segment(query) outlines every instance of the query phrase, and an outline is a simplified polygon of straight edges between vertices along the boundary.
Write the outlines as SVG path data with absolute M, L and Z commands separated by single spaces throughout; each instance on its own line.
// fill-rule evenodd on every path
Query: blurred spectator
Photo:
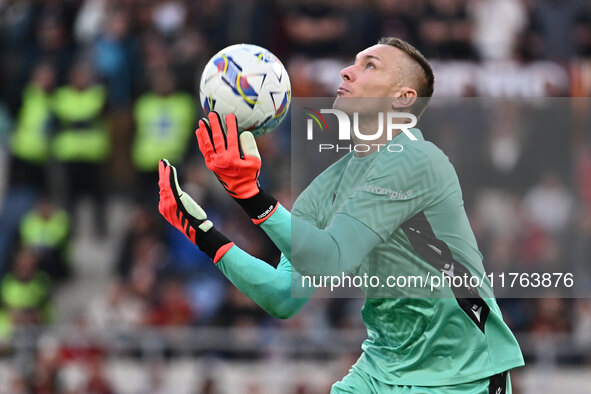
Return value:
M 12 116 L 6 104 L 0 99 L 0 146 L 5 146 L 8 139 L 8 134 L 12 131 L 12 127 L 13 121 Z
M 10 164 L 11 178 L 10 183 L 12 187 L 23 186 L 36 189 L 40 192 L 48 192 L 48 183 L 46 171 L 46 167 L 49 156 L 49 145 L 52 129 L 51 94 L 56 82 L 55 70 L 49 63 L 42 63 L 37 66 L 33 72 L 30 82 L 26 86 L 22 95 L 22 101 L 15 129 L 10 140 L 12 159 Z
M 154 26 L 163 36 L 168 38 L 172 37 L 178 33 L 184 25 L 185 23 L 188 11 L 186 5 L 183 1 L 173 0 L 165 0 L 167 1 L 155 2 L 155 3 L 152 9 L 152 22 Z
M 157 275 L 165 269 L 167 262 L 167 251 L 165 246 L 162 241 L 153 234 L 147 234 L 139 237 L 132 247 L 131 262 L 127 274 L 126 279 L 133 289 L 141 295 L 146 296 L 150 295 L 154 288 Z
M 123 106 L 130 104 L 139 73 L 140 52 L 138 42 L 130 31 L 130 23 L 128 14 L 122 9 L 115 9 L 106 15 L 106 25 L 103 33 L 98 35 L 94 44 L 94 63 L 98 76 L 105 80 L 108 96 L 108 103 L 111 110 L 116 110 Z
M 228 23 L 227 25 L 228 11 L 232 0 L 202 0 L 198 2 L 194 2 L 192 10 L 193 22 L 208 39 L 214 52 L 220 50 L 231 43 L 228 40 Z
M 128 277 L 134 257 L 135 250 L 142 239 L 150 238 L 162 240 L 163 235 L 162 222 L 155 211 L 155 207 L 141 206 L 137 206 L 130 215 L 129 226 L 122 238 L 123 242 L 117 261 L 116 269 L 119 277 L 124 278 Z
M 165 374 L 165 364 L 157 360 L 155 360 L 150 362 L 147 368 L 145 383 L 143 385 L 140 390 L 137 391 L 137 394 L 167 394 L 169 391 L 166 383 Z M 202 393 L 201 391 L 198 393 Z
M 511 58 L 514 52 L 518 35 L 527 27 L 527 12 L 522 0 L 473 0 L 467 2 L 468 11 L 474 21 L 473 42 L 478 51 L 481 58 L 487 60 L 505 60 Z
M 154 305 L 150 313 L 149 322 L 151 325 L 162 326 L 184 326 L 189 325 L 192 321 L 191 308 L 187 299 L 183 285 L 180 280 L 171 278 L 162 281 L 159 287 L 158 296 Z
M 54 206 L 48 198 L 42 198 L 37 201 L 35 208 L 25 215 L 21 222 L 20 229 L 20 233 L 21 241 L 23 245 L 36 251 L 40 259 L 39 264 L 39 268 L 49 274 L 53 280 L 58 280 L 63 279 L 68 276 L 70 269 L 68 257 L 69 250 L 70 230 L 70 220 L 67 212 Z
M 104 367 L 104 363 L 105 361 L 103 355 L 96 355 L 89 360 L 88 367 L 88 378 L 84 392 L 90 394 L 114 394 L 115 392 L 105 374 Z
M 2 303 L 10 315 L 13 322 L 16 326 L 21 325 L 47 323 L 50 319 L 50 300 L 51 282 L 47 274 L 38 269 L 39 257 L 31 249 L 21 248 L 16 254 L 12 271 L 6 274 L 0 283 L 0 295 Z
M 339 53 L 340 45 L 344 34 L 347 29 L 347 20 L 339 8 L 335 7 L 330 0 L 300 0 L 292 2 L 285 18 L 284 27 L 292 49 L 295 54 L 303 54 L 313 57 L 324 57 L 333 56 Z
M 89 18 L 102 18 L 104 24 L 94 37 L 92 42 L 93 62 L 99 77 L 106 83 L 107 93 L 107 118 L 111 132 L 112 152 L 109 169 L 113 177 L 114 186 L 128 192 L 133 175 L 130 153 L 133 135 L 131 111 L 132 100 L 137 93 L 142 76 L 141 63 L 141 54 L 138 37 L 132 33 L 131 16 L 127 10 L 114 5 L 108 9 L 89 10 L 97 15 L 88 15 Z
M 220 393 L 215 378 L 211 377 L 212 376 L 207 376 L 199 385 L 197 389 L 194 393 L 197 394 L 216 394 Z
M 564 312 L 568 310 L 566 300 L 558 298 L 542 298 L 536 300 L 535 310 L 535 314 L 531 323 L 530 329 L 533 334 L 542 337 L 554 333 L 565 333 L 571 329 L 569 321 L 569 316 Z
M 199 87 L 198 85 L 201 72 L 209 58 L 209 53 L 208 42 L 202 34 L 196 29 L 189 28 L 183 31 L 174 42 L 171 48 L 171 69 L 176 78 L 179 89 L 193 95 L 198 91 Z
M 235 328 L 234 335 L 228 339 L 229 349 L 236 349 L 227 354 L 229 357 L 236 356 L 243 358 L 255 358 L 259 356 L 258 352 L 239 350 L 246 345 L 259 342 L 264 340 L 256 329 L 256 327 L 260 326 L 264 321 L 269 319 L 268 315 L 249 298 L 244 295 L 236 288 L 231 286 L 226 294 L 226 298 L 219 310 L 217 317 L 214 321 L 214 324 L 226 328 Z
M 546 173 L 541 182 L 534 186 L 525 196 L 523 202 L 523 208 L 527 216 L 531 223 L 552 234 L 557 234 L 564 230 L 569 223 L 572 217 L 574 205 L 574 198 L 568 189 L 566 189 L 556 174 L 552 173 Z
M 587 299 L 576 299 L 573 314 L 574 319 L 573 326 L 573 332 L 576 345 L 584 349 L 584 354 L 586 354 L 587 361 L 589 361 L 589 356 L 591 348 L 591 300 Z
M 476 54 L 472 45 L 472 23 L 468 16 L 465 6 L 465 0 L 428 0 L 426 9 L 419 21 L 418 29 L 421 52 L 429 59 L 474 59 Z
M 136 126 L 136 134 L 133 145 L 132 156 L 135 167 L 139 177 L 138 200 L 149 202 L 158 201 L 158 164 L 160 159 L 166 158 L 174 165 L 179 165 L 185 155 L 195 128 L 195 103 L 192 97 L 186 93 L 177 90 L 175 78 L 169 71 L 155 72 L 150 77 L 150 91 L 142 95 L 135 104 L 134 115 Z
M 271 50 L 273 50 L 275 45 L 279 45 L 282 38 L 278 26 L 282 21 L 282 15 L 276 15 L 277 2 L 265 0 L 231 0 L 227 10 L 226 21 L 227 25 L 226 40 L 229 43 L 249 43 L 259 45 Z
M 109 0 L 84 0 L 81 5 L 74 22 L 73 33 L 75 38 L 78 42 L 86 45 L 90 43 L 101 34 L 107 20 L 108 8 Z
M 99 235 L 104 235 L 106 230 L 104 207 L 106 192 L 105 182 L 102 181 L 102 172 L 103 166 L 110 152 L 109 135 L 103 117 L 106 101 L 106 92 L 103 86 L 95 82 L 94 70 L 89 64 L 80 62 L 73 65 L 69 77 L 69 84 L 61 87 L 55 92 L 54 103 L 54 109 L 59 125 L 57 133 L 52 145 L 54 156 L 63 166 L 65 181 L 65 195 L 66 207 L 72 213 L 76 203 L 84 196 L 90 197 L 94 201 L 96 230 Z
M 18 107 L 18 98 L 20 97 L 23 84 L 28 75 L 23 75 L 23 69 L 28 52 L 34 44 L 35 40 L 34 31 L 36 23 L 36 4 L 32 1 L 3 1 L 0 5 L 0 83 L 3 88 L 0 92 L 0 101 L 4 99 L 11 111 L 15 111 Z
M 8 389 L 7 393 L 14 394 L 29 394 L 30 392 L 27 382 L 23 372 L 14 370 L 16 371 L 12 371 L 8 384 Z
M 56 70 L 58 84 L 64 83 L 66 75 L 72 63 L 75 53 L 74 45 L 71 41 L 68 32 L 65 20 L 60 19 L 60 13 L 54 14 L 49 12 L 40 16 L 36 24 L 36 40 L 31 50 L 28 55 L 26 65 L 20 70 L 26 77 L 30 72 L 38 63 L 47 62 L 52 64 Z M 48 6 L 49 2 L 44 4 Z
M 57 374 L 61 364 L 61 357 L 59 351 L 59 344 L 57 340 L 50 335 L 41 335 L 37 342 L 38 348 L 35 356 L 31 382 L 32 389 L 35 394 L 47 394 L 57 392 Z
M 98 297 L 89 304 L 87 311 L 87 316 L 89 323 L 99 331 L 109 329 L 113 330 L 117 333 L 131 333 L 143 323 L 149 307 L 145 298 L 139 296 L 130 290 L 126 284 L 117 280 L 111 282 L 108 292 L 101 297 Z
M 425 9 L 425 0 L 378 0 L 377 5 L 377 13 L 380 19 L 381 32 L 381 36 L 395 36 L 409 42 L 414 45 L 420 46 L 418 40 L 417 27 L 420 23 L 420 19 Z
M 578 195 L 587 210 L 591 211 L 591 150 L 587 145 L 583 145 L 577 150 L 576 154 L 575 175 Z
M 531 32 L 533 36 L 529 39 L 536 43 L 537 51 L 536 56 L 557 61 L 571 59 L 577 52 L 577 44 L 575 32 L 575 28 L 581 19 L 587 16 L 585 6 L 585 2 L 580 0 L 540 0 L 535 2 L 531 13 Z
M 141 41 L 144 75 L 146 80 L 142 81 L 141 88 L 147 90 L 152 89 L 151 80 L 154 75 L 166 73 L 170 69 L 172 61 L 169 44 L 164 38 L 153 31 L 150 30 L 143 33 L 141 37 Z
M 582 10 L 581 15 L 578 16 L 577 21 L 575 25 L 575 29 L 574 33 L 575 41 L 577 45 L 577 55 L 581 57 L 587 57 L 591 56 L 591 5 L 587 2 Z

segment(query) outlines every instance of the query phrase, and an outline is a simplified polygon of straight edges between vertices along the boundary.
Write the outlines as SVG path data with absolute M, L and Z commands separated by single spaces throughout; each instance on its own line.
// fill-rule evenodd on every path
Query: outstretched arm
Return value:
M 181 231 L 216 263 L 224 275 L 242 292 L 254 301 L 272 316 L 279 318 L 288 318 L 294 315 L 305 304 L 312 293 L 311 288 L 300 298 L 292 297 L 292 269 L 289 261 L 284 255 L 276 269 L 265 262 L 250 255 L 236 246 L 213 226 L 212 222 L 208 220 L 205 211 L 189 196 L 179 187 L 175 168 L 163 159 L 159 164 L 159 177 L 160 197 L 159 210 L 166 220 Z
M 217 264 L 222 273 L 243 293 L 250 298 L 268 313 L 277 318 L 286 319 L 295 315 L 308 300 L 314 289 L 307 289 L 304 294 L 299 294 L 296 298 L 292 294 L 292 288 L 297 289 L 301 284 L 297 274 L 292 272 L 292 267 L 288 259 L 282 254 L 280 262 L 276 268 L 248 254 L 239 248 L 234 246 L 225 254 Z
M 258 181 L 261 165 L 261 160 L 254 138 L 250 132 L 244 132 L 238 136 L 236 117 L 232 113 L 226 116 L 227 131 L 224 133 L 219 115 L 214 112 L 210 112 L 207 119 L 202 119 L 196 132 L 200 149 L 204 156 L 208 168 L 213 171 L 226 190 L 250 216 L 255 224 L 259 224 L 275 244 L 293 264 L 300 274 L 309 275 L 337 275 L 343 273 L 349 273 L 359 266 L 365 257 L 382 239 L 362 222 L 348 215 L 337 215 L 327 229 L 321 230 L 313 224 L 293 216 L 272 197 L 259 187 Z

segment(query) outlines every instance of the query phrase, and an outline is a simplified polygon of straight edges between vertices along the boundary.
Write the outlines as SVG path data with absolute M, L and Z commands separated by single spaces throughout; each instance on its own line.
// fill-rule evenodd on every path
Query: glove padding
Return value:
M 243 132 L 238 137 L 237 120 L 234 114 L 226 114 L 226 133 L 224 133 L 220 115 L 213 111 L 208 114 L 208 118 L 199 120 L 199 127 L 196 132 L 199 147 L 205 159 L 206 165 L 216 176 L 228 193 L 234 198 L 245 199 L 252 197 L 259 193 L 258 179 L 261 167 L 261 158 L 253 134 L 247 131 Z M 241 146 L 243 155 L 239 152 Z
M 221 233 L 215 229 L 212 222 L 208 220 L 205 212 L 189 195 L 182 191 L 178 183 L 178 179 L 176 169 L 165 158 L 159 161 L 159 186 L 160 192 L 159 211 L 166 220 L 184 234 L 204 252 L 216 263 L 234 244 Z

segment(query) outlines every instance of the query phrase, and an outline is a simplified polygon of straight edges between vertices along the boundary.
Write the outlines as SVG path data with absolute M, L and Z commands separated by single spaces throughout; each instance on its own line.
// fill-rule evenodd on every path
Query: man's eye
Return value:
M 367 62 L 366 68 L 375 68 L 375 64 L 370 62 L 368 64 Z

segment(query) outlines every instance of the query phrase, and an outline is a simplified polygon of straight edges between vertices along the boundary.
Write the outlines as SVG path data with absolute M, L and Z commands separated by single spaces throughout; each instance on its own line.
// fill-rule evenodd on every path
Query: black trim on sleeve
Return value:
M 488 394 L 506 394 L 507 378 L 507 371 L 506 371 L 490 377 L 489 387 Z
M 436 237 L 429 222 L 423 211 L 421 211 L 401 225 L 402 229 L 415 251 L 429 263 L 445 275 L 453 278 L 457 276 L 471 275 L 469 270 L 461 263 L 455 260 L 447 244 Z M 490 311 L 488 304 L 481 298 L 478 289 L 470 286 L 460 287 L 450 286 L 453 292 L 459 306 L 484 334 L 485 328 L 485 324 Z

